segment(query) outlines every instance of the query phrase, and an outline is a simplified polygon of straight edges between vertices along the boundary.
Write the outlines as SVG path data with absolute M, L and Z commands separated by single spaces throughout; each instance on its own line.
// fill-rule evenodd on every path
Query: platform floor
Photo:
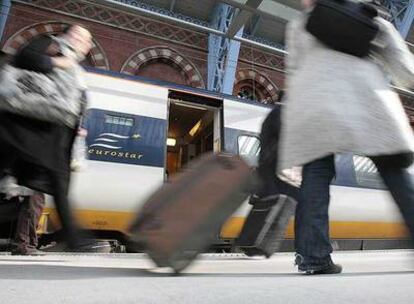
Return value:
M 171 276 L 166 269 L 154 269 L 152 263 L 143 254 L 72 255 L 51 254 L 41 257 L 28 257 L 0 255 L 0 303 L 43 303 L 123 303 L 178 303 L 182 304 L 221 303 L 302 303 L 347 303 L 414 303 L 414 251 L 400 250 L 396 251 L 341 252 L 333 254 L 334 260 L 344 266 L 344 273 L 337 275 L 307 276 L 296 273 L 293 263 L 293 253 L 276 254 L 270 259 L 248 258 L 240 254 L 205 254 L 183 274 L 179 276 Z

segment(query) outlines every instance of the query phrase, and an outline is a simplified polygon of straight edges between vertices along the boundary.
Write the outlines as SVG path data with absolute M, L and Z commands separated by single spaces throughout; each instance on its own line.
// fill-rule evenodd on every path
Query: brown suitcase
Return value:
M 217 237 L 221 227 L 228 218 L 243 202 L 248 196 L 247 190 L 251 175 L 250 169 L 244 161 L 237 156 L 222 154 L 204 156 L 197 160 L 185 171 L 179 174 L 170 182 L 165 184 L 147 200 L 130 229 L 132 245 L 143 249 L 159 267 L 171 267 L 175 272 L 179 272 L 189 265 L 199 253 L 208 248 Z

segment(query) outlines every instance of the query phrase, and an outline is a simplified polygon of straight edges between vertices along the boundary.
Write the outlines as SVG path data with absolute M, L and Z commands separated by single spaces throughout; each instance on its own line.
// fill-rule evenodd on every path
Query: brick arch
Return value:
M 63 30 L 69 23 L 64 23 L 56 21 L 50 21 L 46 22 L 43 22 L 30 25 L 23 28 L 10 37 L 5 43 L 3 47 L 3 51 L 7 53 L 12 55 L 16 53 L 21 47 L 25 45 L 34 38 L 40 35 L 47 34 L 54 34 L 62 32 Z M 92 39 L 93 45 L 88 57 L 89 57 L 96 68 L 104 69 L 109 71 L 109 63 L 106 55 L 104 50 L 98 42 L 93 38 Z
M 245 81 L 253 81 L 260 85 L 260 88 L 265 92 L 260 92 L 273 102 L 276 102 L 278 98 L 278 94 L 280 90 L 266 75 L 256 70 L 252 69 L 241 69 L 237 71 L 236 75 L 235 84 L 235 88 L 239 84 Z
M 191 61 L 187 59 L 172 48 L 164 46 L 157 46 L 143 49 L 135 53 L 126 60 L 121 69 L 121 73 L 131 74 L 133 75 L 137 73 L 141 67 L 150 62 L 156 60 L 166 61 L 173 64 L 176 67 L 185 75 L 188 80 L 190 86 L 198 88 L 205 88 L 204 80 L 201 74 L 196 67 Z

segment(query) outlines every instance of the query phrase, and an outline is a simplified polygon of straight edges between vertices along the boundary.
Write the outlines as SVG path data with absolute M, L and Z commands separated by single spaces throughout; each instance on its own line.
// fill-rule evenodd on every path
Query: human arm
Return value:
M 373 52 L 374 57 L 378 59 L 383 65 L 386 71 L 391 77 L 391 78 L 396 85 L 406 88 L 414 88 L 414 56 L 409 49 L 405 42 L 396 29 L 391 23 L 382 18 L 378 18 L 376 20 L 380 27 L 380 31 L 374 43 Z
M 62 56 L 58 56 L 59 50 L 53 43 L 52 38 L 47 36 L 42 36 L 35 39 L 17 53 L 15 59 L 15 63 L 16 67 L 20 68 L 34 71 L 42 73 L 48 73 L 52 72 L 53 68 L 57 67 L 65 69 L 74 66 L 74 60 L 70 58 Z

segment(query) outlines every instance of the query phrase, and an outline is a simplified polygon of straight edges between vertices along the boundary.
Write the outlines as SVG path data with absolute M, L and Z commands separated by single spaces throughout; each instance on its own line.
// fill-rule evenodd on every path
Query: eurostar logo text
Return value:
M 105 148 L 113 150 L 119 150 L 123 148 L 122 145 L 124 141 L 130 139 L 134 139 L 136 140 L 141 138 L 141 135 L 137 134 L 135 134 L 131 136 L 126 136 L 113 133 L 102 133 L 95 139 L 94 144 L 93 144 L 89 146 L 90 148 L 94 147 L 98 147 Z

